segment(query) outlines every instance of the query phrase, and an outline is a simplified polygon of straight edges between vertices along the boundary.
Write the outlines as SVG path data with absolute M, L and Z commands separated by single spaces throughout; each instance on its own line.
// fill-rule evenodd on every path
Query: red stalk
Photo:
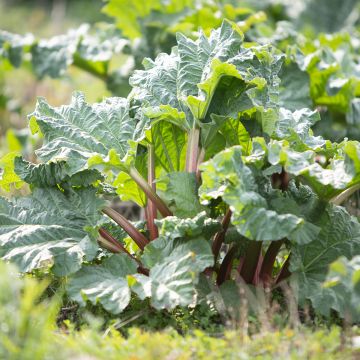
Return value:
M 157 215 L 156 204 L 150 199 L 148 199 L 146 209 L 145 211 L 147 223 L 147 227 L 149 231 L 150 235 L 150 239 L 153 240 L 158 237 L 158 229 L 155 223 L 155 220 Z M 154 149 L 153 145 L 148 145 L 148 184 L 152 189 L 154 193 L 156 193 L 155 174 L 155 158 Z
M 255 272 L 253 280 L 253 284 L 256 285 L 258 285 L 260 282 L 260 273 L 263 261 L 263 257 L 261 253 L 260 254 L 258 260 L 258 261 Z
M 214 255 L 215 261 L 215 263 L 217 259 L 220 251 L 221 246 L 225 238 L 225 235 L 227 230 L 230 223 L 231 215 L 232 214 L 230 209 L 228 209 L 222 221 L 222 229 L 218 232 L 216 233 L 212 246 L 212 250 Z
M 115 246 L 115 245 L 104 238 L 100 236 L 98 239 L 98 241 L 101 245 L 101 246 L 114 253 L 120 253 L 121 251 L 121 249 L 117 246 Z
M 201 148 L 198 158 L 197 164 L 196 177 L 197 181 L 200 182 L 201 177 L 201 173 L 199 168 L 204 159 L 205 155 L 205 149 L 203 148 Z
M 280 240 L 278 241 L 273 241 L 268 248 L 265 255 L 263 260 L 262 265 L 260 272 L 259 279 L 264 285 L 265 287 L 269 287 L 272 281 L 272 272 L 276 258 L 282 245 L 284 242 L 284 240 Z
M 251 241 L 247 249 L 244 259 L 240 274 L 244 281 L 248 284 L 252 283 L 255 277 L 257 267 L 258 267 L 259 260 L 261 253 L 262 246 L 262 242 L 260 241 Z
M 148 183 L 141 175 L 135 167 L 131 167 L 129 171 L 129 174 L 132 178 L 137 184 L 144 192 L 150 200 L 154 203 L 156 207 L 159 211 L 164 217 L 170 216 L 173 214 L 172 213 L 167 206 L 163 201 L 156 193 Z
M 143 274 L 145 275 L 149 275 L 149 270 L 143 267 L 142 263 L 135 257 L 120 243 L 110 234 L 104 229 L 100 227 L 99 231 L 100 237 L 100 242 L 109 250 L 117 253 L 121 252 L 125 253 L 135 261 L 137 262 L 138 266 L 138 271 Z M 111 250 L 113 249 L 117 250 L 115 251 Z
M 137 262 L 139 262 L 127 249 L 110 234 L 104 229 L 102 228 L 99 229 L 99 235 L 100 233 L 101 237 L 112 243 L 115 247 L 116 245 L 120 250 L 120 251 L 125 253 Z
M 200 134 L 200 130 L 197 128 L 192 128 L 189 133 L 186 160 L 186 171 L 191 173 L 192 172 L 198 173 L 197 172 L 198 162 L 199 144 Z
M 230 274 L 233 260 L 236 253 L 236 248 L 234 245 L 228 252 L 225 256 L 222 263 L 221 263 L 217 278 L 217 283 L 219 286 L 228 279 L 229 279 Z
M 138 230 L 123 216 L 116 211 L 106 206 L 103 210 L 104 213 L 112 219 L 127 232 L 129 236 L 133 239 L 140 249 L 143 250 L 145 247 L 149 242 L 149 240 Z

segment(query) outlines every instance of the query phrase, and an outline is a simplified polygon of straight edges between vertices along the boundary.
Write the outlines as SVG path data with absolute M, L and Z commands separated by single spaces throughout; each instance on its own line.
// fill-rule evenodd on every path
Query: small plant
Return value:
M 121 313 L 128 305 L 132 294 L 140 299 L 149 298 L 155 309 L 170 309 L 212 299 L 214 286 L 230 296 L 238 296 L 238 292 L 231 292 L 231 283 L 237 278 L 249 285 L 273 288 L 288 278 L 302 302 L 309 298 L 316 310 L 325 315 L 332 309 L 342 312 L 338 304 L 338 292 L 322 285 L 329 265 L 341 255 L 350 258 L 360 253 L 360 223 L 339 205 L 360 186 L 360 144 L 355 141 L 331 142 L 313 134 L 311 129 L 320 119 L 319 112 L 307 108 L 287 106 L 288 95 L 281 87 L 285 62 L 292 60 L 273 46 L 244 42 L 243 33 L 235 23 L 224 21 L 220 28 L 193 40 L 181 34 L 177 36 L 177 47 L 169 54 L 162 53 L 154 60 L 144 59 L 144 70 L 135 71 L 130 80 L 132 91 L 127 98 L 110 98 L 93 105 L 87 104 L 82 93 L 75 93 L 69 106 L 53 107 L 40 98 L 34 112 L 29 116 L 31 132 L 43 134 L 45 144 L 36 152 L 41 164 L 32 164 L 19 157 L 14 159 L 13 180 L 29 183 L 33 193 L 28 197 L 0 201 L 0 240 L 2 257 L 17 263 L 22 273 L 48 267 L 56 276 L 67 277 L 68 295 L 81 304 L 86 302 L 99 303 L 107 310 L 115 314 Z M 145 210 L 145 225 L 133 224 L 106 204 L 105 199 L 117 197 L 135 202 Z M 115 222 L 122 231 L 112 231 Z

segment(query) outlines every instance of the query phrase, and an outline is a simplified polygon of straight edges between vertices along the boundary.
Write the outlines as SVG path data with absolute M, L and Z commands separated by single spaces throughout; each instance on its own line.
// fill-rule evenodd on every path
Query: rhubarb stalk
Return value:
M 127 219 L 116 211 L 106 206 L 103 210 L 104 213 L 112 219 L 127 232 L 129 236 L 133 239 L 140 249 L 143 250 L 145 247 L 149 242 L 149 240 L 137 229 Z
M 198 161 L 199 145 L 200 131 L 199 129 L 194 127 L 190 130 L 188 138 L 188 142 L 186 160 L 186 171 L 191 173 L 192 172 L 197 173 Z
M 163 201 L 156 193 L 148 183 L 141 175 L 135 167 L 131 167 L 129 171 L 129 174 L 132 178 L 137 184 L 144 192 L 150 200 L 154 203 L 156 207 L 159 211 L 164 217 L 170 216 L 173 214 L 172 213 L 165 203 Z
M 148 198 L 146 209 L 146 213 L 147 227 L 149 231 L 150 235 L 150 239 L 153 240 L 158 237 L 158 230 L 155 221 L 157 213 L 156 204 L 152 200 Z M 152 189 L 154 193 L 156 193 L 155 174 L 155 160 L 154 145 L 148 145 L 148 184 Z

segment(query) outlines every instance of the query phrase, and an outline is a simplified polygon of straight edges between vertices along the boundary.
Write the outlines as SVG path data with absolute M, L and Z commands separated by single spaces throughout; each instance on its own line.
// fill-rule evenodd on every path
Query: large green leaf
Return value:
M 290 201 L 286 194 L 272 189 L 268 179 L 243 163 L 241 147 L 235 146 L 219 153 L 213 159 L 201 165 L 203 183 L 200 188 L 200 197 L 205 205 L 212 199 L 222 198 L 230 207 L 233 213 L 232 221 L 240 234 L 250 239 L 263 241 L 278 240 L 286 237 L 296 242 L 305 243 L 314 239 L 320 229 L 308 222 L 297 208 L 296 201 L 292 202 L 291 206 L 284 207 L 283 205 Z
M 20 157 L 14 159 L 14 171 L 20 178 L 22 180 L 29 184 L 39 187 L 52 187 L 58 185 L 65 184 L 75 186 L 88 186 L 102 178 L 101 174 L 96 169 L 87 169 L 72 175 L 72 171 L 68 164 L 64 161 L 53 162 L 38 164 L 37 165 L 26 161 Z
M 308 148 L 313 149 L 319 149 L 325 145 L 325 140 L 321 137 L 316 137 L 312 135 L 311 127 L 320 120 L 320 116 L 318 112 L 305 108 L 293 112 L 284 108 L 279 108 L 279 120 L 276 122 L 274 134 L 272 134 L 274 138 L 285 139 L 292 143 L 294 149 L 300 148 L 304 149 Z
M 175 216 L 182 218 L 194 217 L 205 209 L 200 203 L 198 197 L 198 187 L 195 174 L 194 173 L 180 172 L 169 172 L 162 180 L 165 185 L 165 189 L 161 194 L 163 199 L 165 200 Z
M 29 47 L 33 43 L 34 39 L 32 35 L 28 34 L 24 36 L 19 35 L 10 33 L 6 31 L 0 30 L 0 57 L 8 59 L 11 64 L 16 67 L 20 66 L 22 61 L 23 51 L 24 53 L 24 47 Z
M 179 123 L 181 117 L 181 126 L 186 128 L 184 124 L 184 115 L 189 128 L 212 113 L 220 115 L 236 117 L 240 111 L 259 108 L 262 112 L 266 108 L 275 106 L 279 82 L 278 74 L 281 67 L 283 56 L 278 52 L 273 50 L 268 46 L 259 46 L 247 47 L 243 46 L 243 36 L 238 26 L 228 21 L 224 21 L 219 29 L 212 31 L 209 37 L 201 33 L 198 39 L 194 40 L 179 34 L 177 38 L 178 47 L 173 49 L 170 55 L 160 54 L 155 60 L 145 59 L 144 64 L 145 70 L 135 72 L 130 80 L 133 87 L 131 98 L 145 106 L 152 119 L 160 119 Z M 149 112 L 149 106 L 156 108 Z M 167 105 L 165 113 L 163 107 Z M 170 107 L 175 108 L 171 111 Z
M 133 88 L 132 92 L 130 96 L 143 104 L 141 105 L 157 107 L 161 105 L 168 105 L 179 110 L 182 110 L 177 97 L 177 78 L 178 58 L 177 53 L 174 49 L 170 55 L 162 53 L 154 60 L 147 58 L 144 59 L 143 63 L 145 70 L 136 70 L 130 79 L 130 84 Z
M 130 147 L 128 141 L 132 138 L 135 126 L 134 121 L 129 115 L 129 108 L 127 100 L 122 98 L 109 98 L 100 103 L 90 105 L 85 102 L 84 95 L 80 93 L 75 93 L 69 106 L 53 107 L 46 103 L 45 99 L 39 98 L 34 114 L 29 115 L 34 128 L 34 120 L 44 137 L 44 146 L 36 152 L 40 159 L 46 162 L 67 161 L 69 176 L 88 168 L 90 158 L 94 164 L 105 162 L 110 162 L 121 168 L 121 159 L 125 157 Z
M 360 225 L 358 221 L 347 213 L 345 209 L 336 206 L 328 205 L 325 210 L 316 214 L 315 223 L 322 229 L 315 241 L 305 245 L 300 245 L 292 247 L 290 269 L 293 273 L 294 283 L 298 289 L 298 295 L 301 302 L 305 299 L 310 299 L 316 310 L 322 314 L 329 315 L 330 309 L 332 308 L 343 313 L 342 300 L 333 289 L 321 286 L 325 280 L 329 265 L 339 257 L 344 256 L 349 259 L 356 255 L 360 255 Z
M 293 111 L 304 108 L 308 108 L 312 107 L 312 101 L 310 95 L 310 79 L 309 74 L 304 71 L 300 69 L 299 65 L 295 62 L 291 62 L 288 64 L 284 64 L 279 75 L 281 79 L 280 87 L 279 100 L 281 106 Z
M 186 7 L 192 7 L 194 4 L 192 0 L 184 0 L 178 1 L 172 0 L 168 1 L 160 0 L 149 0 L 145 2 L 138 0 L 107 0 L 108 2 L 103 9 L 106 14 L 115 18 L 117 26 L 121 29 L 125 36 L 131 39 L 134 39 L 141 36 L 141 20 L 150 16 L 152 11 L 160 11 L 164 13 L 169 17 L 173 13 L 179 12 Z
M 72 276 L 67 288 L 68 293 L 71 298 L 84 306 L 87 300 L 94 304 L 100 303 L 108 311 L 114 314 L 119 314 L 126 308 L 130 301 L 131 295 L 126 276 L 135 273 L 137 268 L 137 264 L 125 254 L 113 255 L 103 261 L 101 265 L 90 266 L 86 266 Z
M 124 47 L 128 44 L 128 40 L 122 39 L 118 30 L 111 26 L 105 27 L 95 27 L 94 34 L 90 33 L 89 25 L 84 24 L 76 30 L 70 30 L 65 34 L 55 36 L 49 39 L 35 39 L 33 35 L 29 34 L 22 36 L 4 31 L 0 31 L 0 57 L 8 59 L 12 65 L 18 67 L 24 61 L 30 57 L 33 70 L 38 77 L 41 78 L 48 76 L 55 78 L 62 76 L 70 65 L 75 65 L 102 79 L 107 80 L 109 62 L 114 55 L 123 51 Z
M 331 306 L 338 311 L 344 317 L 349 321 L 357 321 L 360 316 L 360 256 L 356 256 L 350 260 L 349 260 L 344 257 L 341 257 L 332 263 L 330 265 L 326 280 L 322 286 L 330 290 L 334 293 L 333 299 L 335 300 Z
M 200 272 L 213 265 L 214 260 L 208 239 L 212 235 L 219 229 L 219 224 L 215 221 L 206 217 L 206 213 L 202 213 L 192 219 L 180 219 L 176 217 L 168 217 L 158 222 L 160 236 L 155 240 L 146 246 L 142 259 L 143 264 L 150 268 L 149 278 L 142 275 L 136 275 L 131 289 L 141 298 L 150 297 L 152 305 L 158 309 L 164 308 L 169 309 L 179 306 L 185 306 L 190 304 L 194 301 L 195 291 L 195 286 L 198 281 Z
M 102 217 L 100 211 L 104 203 L 95 196 L 95 189 L 90 188 L 75 190 L 71 190 L 66 194 L 57 189 L 51 188 L 35 189 L 31 196 L 8 201 L 2 198 L 0 200 L 0 253 L 4 259 L 14 261 L 22 272 L 26 272 L 50 266 L 55 274 L 61 276 L 77 271 L 81 266 L 82 262 L 92 260 L 96 254 L 98 247 L 96 240 L 96 227 L 100 224 Z
M 345 141 L 338 145 L 328 148 L 330 154 L 328 158 L 320 153 L 319 155 L 314 151 L 310 150 L 302 152 L 293 150 L 288 142 L 271 141 L 268 147 L 269 150 L 268 155 L 269 162 L 273 165 L 281 164 L 285 169 L 289 173 L 307 180 L 306 181 L 321 198 L 326 199 L 331 199 L 346 189 L 359 183 L 360 179 L 360 160 L 359 162 L 360 147 L 359 143 L 352 141 Z
M 83 305 L 87 299 L 94 304 L 101 303 L 105 309 L 114 314 L 120 313 L 128 305 L 130 298 L 130 289 L 142 299 L 150 296 L 152 305 L 157 309 L 171 309 L 177 306 L 187 306 L 195 300 L 195 286 L 198 281 L 200 272 L 213 265 L 213 256 L 208 240 L 219 228 L 219 224 L 215 221 L 207 218 L 205 212 L 200 215 L 192 219 L 180 219 L 176 217 L 169 217 L 158 222 L 160 235 L 159 237 L 146 246 L 141 261 L 144 266 L 150 269 L 149 276 L 136 274 L 137 264 L 125 254 L 120 255 L 114 255 L 100 264 L 85 266 L 73 276 L 68 286 L 69 295 Z
M 172 309 L 178 306 L 187 306 L 194 302 L 195 298 L 195 286 L 198 281 L 199 271 L 213 265 L 213 260 L 209 247 L 209 260 L 204 267 L 199 268 L 196 261 L 197 253 L 192 249 L 181 248 L 181 250 L 174 251 L 172 256 L 152 267 L 148 278 L 142 274 L 134 276 L 135 281 L 131 288 L 140 298 L 151 297 L 151 305 L 157 309 Z M 197 247 L 202 253 L 204 249 L 200 245 L 197 241 Z

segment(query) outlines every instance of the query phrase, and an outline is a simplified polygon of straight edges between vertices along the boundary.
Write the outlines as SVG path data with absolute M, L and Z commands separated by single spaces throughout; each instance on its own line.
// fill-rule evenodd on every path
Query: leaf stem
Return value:
M 217 285 L 221 286 L 220 285 L 229 278 L 230 273 L 233 260 L 236 253 L 236 247 L 234 246 L 230 248 L 230 249 L 225 256 L 220 266 L 220 267 L 217 278 Z
M 222 229 L 218 232 L 216 234 L 212 245 L 212 249 L 214 256 L 215 263 L 217 259 L 220 251 L 221 246 L 225 238 L 225 235 L 229 225 L 232 213 L 230 209 L 228 209 L 222 221 Z
M 277 241 L 273 241 L 268 248 L 264 257 L 261 268 L 259 276 L 261 282 L 263 282 L 264 286 L 267 287 L 271 284 L 272 278 L 272 272 L 276 257 L 281 247 L 284 242 L 284 240 L 279 240 Z
M 240 274 L 244 281 L 248 284 L 252 283 L 254 279 L 259 260 L 261 253 L 262 246 L 262 242 L 253 240 L 254 241 L 251 241 L 246 251 L 246 252 Z
M 202 147 L 199 154 L 198 158 L 197 163 L 196 178 L 199 183 L 201 178 L 201 173 L 199 168 L 201 164 L 204 160 L 205 156 L 205 149 Z
M 190 131 L 188 137 L 188 142 L 186 160 L 186 171 L 189 172 L 197 172 L 198 162 L 199 145 L 200 135 L 200 129 L 193 127 Z
M 289 270 L 290 261 L 291 253 L 290 253 L 288 257 L 282 266 L 282 267 L 276 279 L 276 284 L 278 284 L 282 281 L 289 277 L 291 274 L 291 272 Z
M 149 199 L 153 202 L 159 211 L 164 217 L 171 216 L 172 216 L 172 212 L 170 210 L 164 202 L 156 193 L 148 183 L 142 176 L 135 167 L 130 167 L 129 172 L 129 174 L 132 178 L 137 184 L 145 193 Z
M 330 202 L 336 205 L 340 205 L 345 201 L 355 192 L 360 189 L 360 184 L 356 184 L 345 190 L 330 200 Z
M 109 207 L 105 207 L 103 210 L 104 214 L 105 214 L 115 221 L 120 227 L 122 227 L 135 242 L 141 250 L 144 250 L 145 246 L 149 243 L 149 240 L 137 229 L 127 219 L 116 211 L 112 209 Z
M 101 245 L 102 246 L 108 250 L 114 253 L 120 253 L 121 251 L 120 247 L 119 247 L 111 242 L 107 240 L 101 236 L 99 236 L 98 241 Z
M 115 246 L 119 248 L 120 251 L 125 253 L 134 260 L 139 263 L 139 260 L 134 257 L 123 245 L 119 242 L 109 233 L 104 229 L 102 228 L 99 229 L 99 235 L 100 233 L 101 237 L 105 239 L 111 243 Z
M 82 58 L 75 54 L 73 58 L 73 65 L 86 72 L 100 79 L 105 82 L 107 82 L 108 78 L 108 76 L 106 72 L 101 72 L 92 64 L 82 59 Z
M 113 248 L 117 249 L 116 253 L 120 252 L 124 252 L 125 253 L 138 264 L 138 271 L 143 274 L 145 275 L 149 275 L 149 270 L 145 268 L 144 267 L 140 260 L 139 260 L 134 256 L 120 243 L 110 234 L 104 229 L 100 227 L 99 231 L 100 237 L 100 242 L 106 246 L 110 247 L 109 251 L 112 251 L 112 247 Z
M 146 207 L 146 213 L 145 211 L 147 222 L 147 227 L 149 231 L 150 235 L 150 239 L 153 240 L 158 237 L 158 229 L 155 223 L 155 221 L 157 214 L 156 206 L 154 202 L 150 199 L 148 199 Z M 155 173 L 155 158 L 154 147 L 151 143 L 148 146 L 148 183 L 154 192 L 156 194 Z

